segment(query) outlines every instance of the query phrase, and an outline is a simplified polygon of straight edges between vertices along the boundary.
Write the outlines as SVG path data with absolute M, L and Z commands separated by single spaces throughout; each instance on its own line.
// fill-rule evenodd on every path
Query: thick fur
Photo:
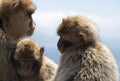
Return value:
M 55 79 L 55 81 L 118 81 L 118 71 L 117 66 L 113 57 L 110 52 L 106 46 L 100 43 L 95 46 L 91 47 L 88 48 L 84 51 L 80 49 L 75 49 L 72 51 L 62 54 L 61 59 L 60 65 L 58 71 L 57 75 Z
M 53 80 L 56 75 L 57 70 L 58 66 L 57 64 L 47 57 L 43 55 L 45 54 L 42 54 L 41 56 L 40 49 L 41 49 L 37 43 L 35 41 L 27 39 L 22 39 L 24 40 L 20 40 L 17 44 L 17 46 L 15 54 L 14 53 L 13 58 L 16 58 L 18 60 L 19 58 L 17 57 L 22 57 L 19 59 L 22 59 L 24 57 L 26 60 L 31 58 L 33 57 L 34 59 L 35 60 L 39 62 L 40 64 L 40 69 L 37 70 L 35 74 L 33 74 L 30 78 L 24 77 L 25 78 L 21 77 L 18 78 L 20 78 L 20 81 L 53 81 Z M 26 52 L 25 50 L 27 49 L 28 51 Z M 27 46 L 30 48 L 25 47 Z M 39 66 L 34 66 L 37 67 Z M 27 54 L 27 58 L 26 56 Z M 19 76 L 19 74 L 17 75 Z
M 22 0 L 0 0 L 0 81 L 18 81 L 18 76 L 17 78 L 16 72 L 15 72 L 11 62 L 11 50 L 14 46 L 17 40 L 18 40 L 23 37 L 32 35 L 34 29 L 31 27 L 33 27 L 32 24 L 30 26 L 30 22 L 32 22 L 31 18 L 27 18 L 29 17 L 22 14 L 25 12 L 22 12 L 27 10 L 23 9 L 24 7 L 25 9 L 25 4 L 27 9 L 28 5 L 26 5 L 26 3 L 23 3 Z M 19 9 L 19 2 L 23 4 L 22 5 L 24 4 L 23 8 L 21 9 Z M 30 1 L 31 0 L 27 1 L 30 2 Z
M 57 64 L 52 61 L 52 60 L 45 56 L 43 57 L 43 61 L 40 71 L 40 76 L 41 80 L 39 81 L 53 81 L 54 77 L 55 78 L 58 66 Z
M 89 20 L 86 18 L 82 16 L 72 16 L 74 17 L 69 17 L 63 20 L 63 21 L 60 25 L 58 29 L 57 33 L 65 39 L 65 37 L 67 41 L 72 41 L 72 40 L 72 36 L 69 40 L 68 37 L 71 36 L 73 35 L 70 35 L 64 36 L 69 30 L 66 29 L 68 29 L 71 27 L 72 27 L 73 22 L 77 22 L 78 24 L 76 28 L 77 29 L 76 31 L 75 29 L 72 34 L 76 33 L 77 30 L 78 30 L 80 33 L 83 32 L 87 35 L 87 44 L 83 45 L 82 45 L 79 47 L 75 45 L 74 47 L 74 45 L 70 47 L 65 49 L 65 51 L 62 51 L 61 59 L 60 60 L 60 64 L 58 69 L 57 74 L 54 81 L 118 81 L 119 78 L 118 67 L 115 61 L 114 57 L 108 48 L 100 41 L 98 37 L 96 28 L 94 24 Z M 64 30 L 64 33 L 61 32 Z M 77 40 L 78 39 L 73 39 L 73 40 Z M 67 32 L 65 32 L 66 30 Z
M 0 65 L 1 63 L 0 68 L 0 81 L 18 81 L 18 80 L 17 76 L 12 65 L 11 58 L 10 59 L 11 55 L 11 49 L 14 43 L 8 39 L 5 33 L 0 29 Z

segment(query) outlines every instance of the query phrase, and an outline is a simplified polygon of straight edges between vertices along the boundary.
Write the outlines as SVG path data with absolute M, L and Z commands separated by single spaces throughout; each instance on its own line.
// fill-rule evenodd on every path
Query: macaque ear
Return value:
M 40 57 L 42 57 L 44 53 L 44 47 L 41 47 L 40 50 Z
M 21 7 L 22 9 L 22 1 L 20 0 L 17 1 L 12 4 L 12 8 L 11 11 L 13 12 L 17 12 Z
M 87 42 L 87 38 L 85 33 L 81 33 L 79 34 L 80 38 L 81 45 L 85 45 Z

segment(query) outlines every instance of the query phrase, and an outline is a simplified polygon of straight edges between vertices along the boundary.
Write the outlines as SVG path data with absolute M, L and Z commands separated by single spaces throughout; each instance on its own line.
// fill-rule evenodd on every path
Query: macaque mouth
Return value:
M 74 44 L 66 40 L 64 40 L 64 44 L 63 42 L 65 48 L 67 48 L 73 45 Z
M 59 40 L 57 45 L 59 50 L 63 50 L 69 47 L 73 46 L 73 43 L 70 42 L 66 40 L 62 39 Z
M 30 36 L 34 33 L 34 29 L 32 29 L 27 32 L 28 36 Z

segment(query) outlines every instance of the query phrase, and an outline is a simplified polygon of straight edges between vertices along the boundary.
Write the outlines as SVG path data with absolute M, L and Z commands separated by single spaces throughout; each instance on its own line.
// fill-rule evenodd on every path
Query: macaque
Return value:
M 55 81 L 118 81 L 119 75 L 118 71 L 118 67 L 115 61 L 115 58 L 107 47 L 107 46 L 102 43 L 99 38 L 98 35 L 97 31 L 96 26 L 92 21 L 85 17 L 81 16 L 70 16 L 72 17 L 68 17 L 62 20 L 62 22 L 59 26 L 57 30 L 57 34 L 61 37 L 60 38 L 57 44 L 58 50 L 60 51 L 61 55 L 60 64 L 58 68 L 57 74 L 54 80 Z
M 35 24 L 32 19 L 32 15 L 34 12 L 36 8 L 32 1 L 30 0 L 0 0 L 0 65 L 1 63 L 0 68 L 0 81 L 19 81 L 16 73 L 11 62 L 11 48 L 12 50 L 15 44 L 18 40 L 23 38 L 27 36 L 31 36 L 33 33 L 35 28 Z
M 13 53 L 12 59 L 13 63 L 13 65 L 16 71 L 18 76 L 19 76 L 20 81 L 52 81 L 56 74 L 57 68 L 57 64 L 56 64 L 51 60 L 45 56 L 44 55 L 44 49 L 43 47 L 39 47 L 39 46 L 36 42 L 32 40 L 24 39 L 25 40 L 20 40 L 17 44 L 14 52 Z

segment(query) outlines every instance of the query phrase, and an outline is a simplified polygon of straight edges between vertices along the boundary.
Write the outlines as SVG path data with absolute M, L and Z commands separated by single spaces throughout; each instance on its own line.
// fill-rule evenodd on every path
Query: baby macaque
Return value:
M 25 39 L 20 41 L 19 41 L 16 46 L 15 50 L 12 57 L 13 62 L 13 66 L 14 66 L 17 73 L 19 77 L 20 81 L 52 81 L 56 74 L 57 68 L 57 64 L 56 64 L 51 60 L 45 56 L 44 55 L 44 48 L 42 47 L 40 48 L 36 42 L 32 40 Z

